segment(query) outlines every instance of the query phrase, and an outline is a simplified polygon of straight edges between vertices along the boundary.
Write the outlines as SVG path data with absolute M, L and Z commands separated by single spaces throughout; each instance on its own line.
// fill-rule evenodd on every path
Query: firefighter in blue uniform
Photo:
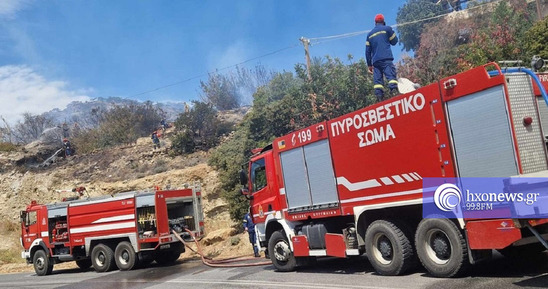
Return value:
M 384 96 L 384 83 L 383 74 L 388 81 L 388 86 L 392 95 L 398 94 L 397 85 L 396 69 L 393 63 L 394 58 L 390 46 L 396 45 L 398 41 L 396 34 L 390 26 L 386 26 L 383 15 L 378 13 L 375 17 L 375 27 L 368 33 L 366 40 L 366 60 L 369 68 L 369 72 L 373 73 L 374 81 L 374 88 L 378 101 L 382 100 Z
M 256 240 L 255 225 L 252 220 L 250 213 L 246 213 L 244 217 L 243 222 L 244 229 L 247 233 L 248 231 L 249 239 L 250 243 L 253 245 L 254 255 L 256 257 L 260 257 L 257 245 L 256 244 Z M 250 210 L 251 212 L 251 207 Z

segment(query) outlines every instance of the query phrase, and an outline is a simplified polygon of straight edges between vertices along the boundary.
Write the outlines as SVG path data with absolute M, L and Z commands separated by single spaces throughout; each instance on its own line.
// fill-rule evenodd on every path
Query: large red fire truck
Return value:
M 117 267 L 121 270 L 131 270 L 136 264 L 145 265 L 155 261 L 160 264 L 168 264 L 178 259 L 184 247 L 175 234 L 187 239 L 191 236 L 184 229 L 188 229 L 198 236 L 203 235 L 204 231 L 200 186 L 196 183 L 192 188 L 164 190 L 134 191 L 99 197 L 73 200 L 45 205 L 41 205 L 34 201 L 21 213 L 22 232 L 21 241 L 24 248 L 21 256 L 33 264 L 37 275 L 47 275 L 52 273 L 54 263 L 73 261 L 81 268 L 86 269 L 92 266 L 97 272 L 105 272 Z
M 365 254 L 377 272 L 384 275 L 399 275 L 419 263 L 417 258 L 433 276 L 450 277 L 463 273 L 468 266 L 491 256 L 493 248 L 505 253 L 540 252 L 548 248 L 548 219 L 503 219 L 422 218 L 423 194 L 422 179 L 428 177 L 548 177 L 547 150 L 545 136 L 548 131 L 548 98 L 534 95 L 541 93 L 532 79 L 539 80 L 529 69 L 502 70 L 495 62 L 444 79 L 440 81 L 331 120 L 322 122 L 278 138 L 251 157 L 248 172 L 240 175 L 244 194 L 249 197 L 259 245 L 269 255 L 277 271 L 289 271 L 319 256 L 347 257 Z

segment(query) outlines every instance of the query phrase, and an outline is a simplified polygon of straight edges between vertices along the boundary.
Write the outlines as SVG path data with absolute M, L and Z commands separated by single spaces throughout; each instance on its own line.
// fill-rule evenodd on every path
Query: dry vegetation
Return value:
M 24 209 L 33 199 L 43 203 L 51 203 L 73 194 L 69 192 L 57 192 L 80 186 L 85 186 L 90 196 L 96 196 L 134 190 L 148 189 L 156 186 L 176 188 L 186 184 L 201 183 L 204 201 L 205 221 L 207 236 L 201 241 L 206 255 L 220 258 L 251 254 L 252 250 L 245 234 L 241 232 L 240 225 L 230 220 L 227 204 L 221 199 L 217 172 L 207 165 L 208 152 L 199 152 L 185 156 L 170 156 L 168 148 L 170 144 L 167 138 L 162 138 L 162 148 L 154 151 L 150 138 L 139 138 L 134 144 L 117 147 L 85 155 L 78 155 L 65 159 L 60 158 L 47 167 L 42 168 L 22 167 L 16 162 L 37 153 L 20 149 L 14 151 L 0 152 L 0 217 L 3 221 L 0 225 L 0 229 L 4 234 L 3 242 L 0 242 L 0 272 L 5 273 L 10 272 L 33 271 L 32 265 L 26 265 L 20 257 L 21 248 L 19 239 L 20 229 L 18 221 L 19 211 Z M 58 265 L 54 268 L 70 268 L 74 266 L 72 262 Z M 181 258 L 193 258 L 198 257 L 188 251 Z

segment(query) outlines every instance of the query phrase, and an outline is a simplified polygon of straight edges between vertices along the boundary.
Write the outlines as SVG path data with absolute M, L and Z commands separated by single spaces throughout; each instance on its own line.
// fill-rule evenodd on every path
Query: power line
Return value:
M 328 36 L 309 38 L 302 37 L 300 41 L 307 40 L 309 45 L 315 45 L 331 41 L 359 36 L 369 33 L 371 29 L 367 30 Z M 188 78 L 152 89 L 131 95 L 128 97 L 134 97 L 146 94 L 184 83 L 206 76 L 207 76 L 213 72 L 208 72 L 193 76 Z M 216 69 L 214 71 L 221 71 L 239 66 L 249 62 L 279 53 L 299 46 L 301 44 L 294 44 L 262 55 L 245 60 L 239 63 Z M 449 12 L 439 15 L 425 18 L 407 22 L 393 25 L 390 27 L 397 28 L 403 26 L 431 20 L 444 17 L 454 12 Z M 474 7 L 468 8 L 462 11 L 467 11 L 477 9 L 487 5 L 491 5 L 502 0 L 497 0 L 485 3 Z
M 128 97 L 134 97 L 146 94 L 174 86 L 196 79 L 207 76 L 213 72 L 207 72 L 198 75 L 192 76 L 188 78 L 175 82 L 168 84 L 149 90 L 134 94 Z M 236 67 L 255 60 L 259 59 L 279 53 L 299 46 L 299 44 L 294 44 L 262 55 L 245 60 L 239 63 L 220 68 L 214 71 L 221 71 Z
M 368 30 L 360 31 L 341 34 L 329 36 L 309 38 L 307 39 L 310 41 L 309 45 L 315 45 L 331 41 L 353 37 L 363 35 L 369 33 L 371 29 Z M 441 18 L 449 15 L 455 11 L 446 13 L 435 16 L 425 18 L 407 22 L 402 23 L 393 25 L 390 27 L 396 28 L 407 25 L 414 24 L 435 19 Z M 492 5 L 495 3 L 502 1 L 503 0 L 498 0 L 489 2 L 463 10 L 461 11 L 468 11 L 478 9 L 484 6 L 488 5 Z

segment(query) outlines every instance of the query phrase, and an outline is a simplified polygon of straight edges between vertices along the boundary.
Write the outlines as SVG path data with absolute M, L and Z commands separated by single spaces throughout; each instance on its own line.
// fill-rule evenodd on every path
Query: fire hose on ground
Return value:
M 243 267 L 260 266 L 269 265 L 273 263 L 270 261 L 265 261 L 249 263 L 234 263 L 237 262 L 241 262 L 245 261 L 254 260 L 256 257 L 236 257 L 217 260 L 204 256 L 200 245 L 198 241 L 197 241 L 193 232 L 187 229 L 184 230 L 189 233 L 197 247 L 197 251 L 192 248 L 180 237 L 178 233 L 172 230 L 172 232 L 180 242 L 184 244 L 184 246 L 201 257 L 202 262 L 206 265 L 212 267 Z

